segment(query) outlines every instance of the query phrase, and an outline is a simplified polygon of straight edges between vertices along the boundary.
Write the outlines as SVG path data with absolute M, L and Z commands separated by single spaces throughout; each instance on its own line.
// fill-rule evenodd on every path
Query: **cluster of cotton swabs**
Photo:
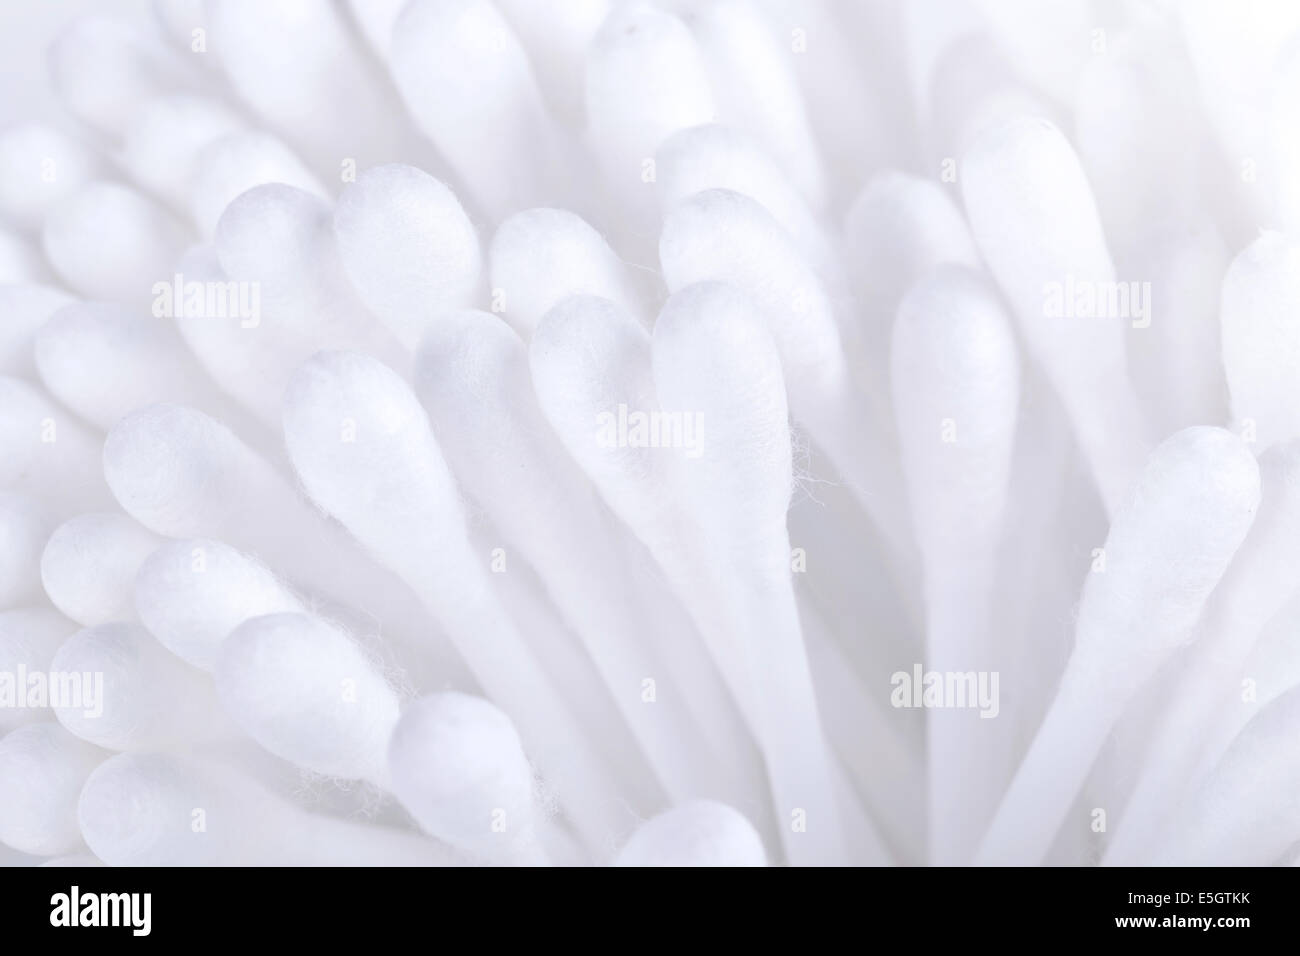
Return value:
M 978 0 L 564 0 L 156 0 L 152 20 L 78 19 L 49 48 L 50 77 L 67 114 L 0 130 L 0 843 L 69 864 L 1105 864 L 1291 862 L 1300 834 L 1300 60 L 1300 7 L 1290 3 Z

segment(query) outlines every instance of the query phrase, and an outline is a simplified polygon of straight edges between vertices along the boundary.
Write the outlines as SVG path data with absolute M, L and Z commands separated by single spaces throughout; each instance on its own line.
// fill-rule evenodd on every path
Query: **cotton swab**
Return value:
M 1253 521 L 1260 497 L 1259 470 L 1247 447 L 1230 433 L 1218 428 L 1196 427 L 1177 432 L 1153 451 L 1128 504 L 1117 513 L 1105 543 L 1106 569 L 1088 576 L 1077 618 L 1076 643 L 1052 704 L 1006 794 L 976 856 L 977 865 L 1039 863 L 1108 732 L 1132 696 L 1189 636 L 1207 597 L 1218 583 Z
M 0 284 L 0 313 L 6 317 L 0 328 L 0 373 L 34 380 L 37 374 L 34 358 L 34 339 L 45 322 L 54 312 L 73 301 L 71 297 L 61 290 L 45 285 L 29 283 Z
M 235 547 L 252 552 L 295 582 L 376 616 L 386 635 L 402 648 L 403 660 L 417 681 L 429 680 L 432 673 L 458 674 L 461 667 L 412 594 L 388 572 L 374 565 L 355 545 L 304 502 L 270 464 L 219 423 L 197 411 L 179 406 L 155 405 L 127 415 L 108 435 L 103 447 L 103 472 L 124 510 L 150 530 L 170 537 L 218 537 Z M 342 441 L 346 422 L 334 421 L 335 440 Z
M 45 699 L 33 701 L 27 692 L 30 688 L 29 678 L 39 672 L 48 676 L 51 661 L 61 644 L 79 628 L 59 613 L 44 607 L 16 607 L 0 612 L 0 673 L 8 675 L 15 700 L 0 708 L 0 731 L 8 731 L 33 721 L 54 719 L 48 704 L 48 692 Z M 22 702 L 27 706 L 14 706 Z
M 426 336 L 416 360 L 416 387 L 453 469 L 498 527 L 538 572 L 559 610 L 574 628 L 667 791 L 677 797 L 710 794 L 739 798 L 751 777 L 743 735 L 734 716 L 706 703 L 726 694 L 707 657 L 687 633 L 669 635 L 651 624 L 659 608 L 641 600 L 609 524 L 580 472 L 558 450 L 529 384 L 527 349 L 518 336 L 495 317 L 478 311 L 446 315 Z M 642 698 L 645 678 L 655 679 L 657 690 L 653 707 Z M 607 593 L 593 594 L 589 583 L 604 575 L 613 582 Z M 575 551 L 562 542 L 581 540 L 585 546 Z
M 722 123 L 750 131 L 780 164 L 786 179 L 790 181 L 813 209 L 824 206 L 827 185 L 816 138 L 809 121 L 788 45 L 775 35 L 752 0 L 711 0 L 684 9 L 682 17 L 697 41 L 708 69 L 718 117 Z
M 272 319 L 261 315 L 260 285 L 234 282 L 222 270 L 215 251 L 209 246 L 195 246 L 188 250 L 177 263 L 176 270 L 185 284 L 198 283 L 194 288 L 204 293 L 205 303 L 195 316 L 186 313 L 171 320 L 190 351 L 215 383 L 258 419 L 261 427 L 275 424 L 274 410 L 282 378 L 294 349 Z M 209 315 L 206 304 L 207 289 L 212 289 L 215 306 L 217 288 L 221 288 L 228 304 L 223 314 Z
M 672 133 L 717 119 L 707 63 L 690 30 L 677 18 L 643 1 L 617 6 L 605 20 L 588 47 L 585 94 L 588 139 L 612 196 L 633 218 L 627 229 L 639 232 L 652 230 L 655 205 L 653 163 L 659 145 Z
M 1266 232 L 1236 256 L 1224 277 L 1220 310 L 1222 326 L 1223 362 L 1231 397 L 1232 415 L 1264 449 L 1274 443 L 1300 437 L 1300 394 L 1294 372 L 1300 357 L 1300 245 L 1280 233 Z
M 727 629 L 716 608 L 700 597 L 711 593 L 720 574 L 715 562 L 703 558 L 694 548 L 702 532 L 685 511 L 671 484 L 672 458 L 647 444 L 598 442 L 595 426 L 602 415 L 620 407 L 651 413 L 660 411 L 652 376 L 650 338 L 644 328 L 610 301 L 590 296 L 572 296 L 544 315 L 530 344 L 529 363 L 538 404 L 565 448 L 592 481 L 608 506 L 631 528 L 653 557 L 688 610 L 750 726 L 755 724 L 756 703 L 738 668 L 732 665 L 723 639 Z
M 941 176 L 950 182 L 956 179 L 955 159 L 963 156 L 985 131 L 1014 118 L 1039 117 L 1057 123 L 1064 121 L 1057 107 L 1026 82 L 997 40 L 981 27 L 960 37 L 948 47 L 935 63 L 930 81 L 932 108 L 925 139 L 930 161 L 939 168 Z
M 250 618 L 279 614 L 307 614 L 307 606 L 261 562 L 217 540 L 190 538 L 164 544 L 145 559 L 136 574 L 133 591 L 135 609 L 141 622 L 166 648 L 191 665 L 212 672 L 228 635 Z
M 892 331 L 898 305 L 908 290 L 937 266 L 947 263 L 978 270 L 981 261 L 960 209 L 942 186 L 927 178 L 888 169 L 872 177 L 851 204 L 844 218 L 845 255 L 850 263 L 854 289 L 860 305 L 859 317 L 864 324 L 863 339 L 873 343 L 887 341 Z M 864 358 L 883 380 L 888 360 L 887 350 L 876 349 Z
M 348 0 L 348 10 L 355 25 L 373 52 L 386 62 L 390 48 L 394 24 L 408 0 Z
M 376 666 L 342 630 L 322 620 L 301 614 L 275 614 L 248 619 L 225 638 L 214 671 L 216 688 L 225 711 L 259 744 L 274 754 L 317 773 L 351 779 L 365 779 L 382 787 L 387 785 L 385 748 L 399 715 L 400 700 Z
M 0 214 L 9 222 L 27 232 L 37 232 L 49 210 L 70 194 L 103 174 L 103 163 L 90 148 L 57 128 L 40 123 L 25 123 L 7 127 L 0 135 Z
M 749 821 L 731 807 L 711 801 L 692 801 L 669 810 L 642 825 L 619 852 L 615 865 L 622 867 L 763 867 L 768 865 L 761 839 Z
M 514 210 L 549 200 L 564 181 L 559 177 L 563 156 L 556 128 L 548 114 L 526 53 L 506 20 L 488 0 L 410 0 L 394 24 L 389 56 L 391 74 L 416 124 L 448 160 L 477 206 L 498 221 Z
M 546 9 L 529 0 L 496 0 L 495 5 L 508 21 L 527 51 L 536 71 L 536 76 L 553 114 L 561 124 L 572 129 L 580 128 L 584 115 L 585 56 L 590 43 L 612 8 L 612 0 L 575 0 Z
M 614 786 L 569 713 L 548 688 L 550 680 L 513 623 L 489 595 L 484 572 L 469 546 L 456 489 L 418 401 L 400 377 L 372 358 L 354 354 L 324 352 L 307 361 L 294 375 L 283 399 L 286 447 L 311 499 L 342 522 L 369 551 L 402 576 L 441 621 L 483 688 L 528 735 L 529 748 L 558 792 L 575 825 L 593 845 L 599 845 L 624 829 L 624 818 Z M 355 423 L 354 441 L 341 441 L 339 429 L 345 418 Z M 426 528 L 425 534 L 411 536 L 411 528 Z
M 172 267 L 187 243 L 187 229 L 162 206 L 130 188 L 115 183 L 99 181 L 88 184 L 59 202 L 45 219 L 42 234 L 43 250 L 59 276 L 84 297 L 142 305 L 151 301 L 153 285 L 171 274 Z
M 20 236 L 0 226 L 0 284 L 21 283 L 46 283 L 52 281 L 53 277 L 45 258 L 35 244 Z
M 994 566 L 986 558 L 997 550 L 1006 506 L 1019 404 L 1019 356 L 1012 328 L 995 294 L 976 273 L 958 266 L 942 266 L 912 288 L 899 307 L 892 344 L 892 381 L 904 471 L 924 569 L 927 618 L 926 668 L 961 673 L 988 671 L 994 649 L 991 594 Z M 982 792 L 973 783 L 983 777 L 992 730 L 974 701 L 966 701 L 967 710 L 930 710 L 927 747 L 931 861 L 961 864 L 970 858 L 996 801 L 996 793 Z
M 220 137 L 203 148 L 195 160 L 195 171 L 189 185 L 188 209 L 201 235 L 211 238 L 225 209 L 238 196 L 256 186 L 277 182 L 300 189 L 325 200 L 330 194 L 318 178 L 288 146 L 273 135 L 259 131 L 239 131 Z
M 1000 45 L 1016 58 L 1020 69 L 1035 85 L 1057 99 L 1068 102 L 1078 82 L 1079 75 L 1088 60 L 1087 42 L 1093 22 L 1090 9 L 1084 0 L 1067 0 L 1049 9 L 1028 0 L 975 0 L 976 9 Z
M 661 210 L 666 213 L 691 196 L 708 189 L 727 189 L 750 196 L 766 208 L 795 241 L 811 266 L 826 279 L 842 280 L 839 274 L 842 270 L 828 237 L 806 200 L 785 176 L 780 167 L 752 134 L 720 124 L 705 124 L 676 132 L 663 141 L 656 154 L 656 177 Z
M 0 375 L 0 487 L 37 497 L 59 514 L 109 506 L 111 501 L 95 463 L 99 456 L 99 439 L 70 414 L 59 407 L 42 391 L 19 379 Z
M 54 396 L 84 419 L 106 431 L 132 410 L 161 400 L 205 408 L 260 444 L 268 444 L 259 424 L 223 396 L 200 367 L 166 317 L 148 315 L 120 305 L 103 303 L 78 303 L 64 307 L 51 315 L 34 339 L 34 357 L 41 379 Z
M 334 229 L 344 271 L 365 305 L 389 327 L 409 350 L 417 345 L 425 329 L 440 313 L 472 305 L 481 292 L 483 265 L 477 232 L 454 194 L 444 184 L 413 166 L 394 164 L 366 170 L 340 194 L 334 215 Z
M 601 729 L 591 742 L 598 757 L 608 768 L 611 777 L 619 781 L 630 804 L 642 807 L 659 805 L 666 797 L 630 730 L 584 646 L 555 607 L 536 571 L 493 525 L 486 514 L 474 513 L 469 529 L 471 547 L 481 564 L 504 570 L 490 574 L 488 583 L 492 599 L 499 602 L 509 619 L 528 622 L 527 641 L 535 659 L 542 663 L 560 698 L 565 701 L 578 725 Z M 542 801 L 553 808 L 557 805 L 553 790 L 547 789 Z
M 81 676 L 81 698 L 52 704 L 59 722 L 76 736 L 109 750 L 147 750 L 230 735 L 232 729 L 222 713 L 208 678 L 190 667 L 163 649 L 151 635 L 136 623 L 116 622 L 82 630 L 63 643 L 50 662 L 53 673 Z
M 745 291 L 766 321 L 779 350 L 793 414 L 836 465 L 842 479 L 854 489 L 895 554 L 910 554 L 910 541 L 891 502 L 902 499 L 897 476 L 891 472 L 892 450 L 864 416 L 865 398 L 856 392 L 827 290 L 801 258 L 788 235 L 757 202 L 738 193 L 717 189 L 700 193 L 677 206 L 665 219 L 658 249 L 664 277 L 670 292 L 707 279 L 733 283 Z
M 395 728 L 386 754 L 394 793 L 426 832 L 481 863 L 501 865 L 546 865 L 548 856 L 540 841 L 539 823 L 535 809 L 533 774 L 520 739 L 508 716 L 485 699 L 456 693 L 441 693 L 422 698 L 409 704 Z
M 30 724 L 0 738 L 0 842 L 26 853 L 49 856 L 74 852 L 82 846 L 76 819 L 76 805 L 82 785 L 91 772 L 107 755 L 104 751 L 73 736 L 55 722 Z
M 1135 864 L 1145 837 L 1153 832 L 1180 784 L 1192 774 L 1201 743 L 1214 732 L 1210 722 L 1221 717 L 1226 702 L 1239 691 L 1238 675 L 1265 626 L 1300 589 L 1295 569 L 1300 566 L 1300 440 L 1269 448 L 1259 459 L 1261 482 L 1260 514 L 1207 605 L 1199 639 L 1189 652 L 1187 666 L 1158 715 L 1139 778 L 1108 847 L 1105 862 L 1112 865 Z
M 1116 277 L 1086 177 L 1068 141 L 1052 123 L 1036 118 L 1019 118 L 993 127 L 980 136 L 963 158 L 961 172 L 962 193 L 976 245 L 1012 308 L 1030 354 L 1043 366 L 1065 406 L 1108 511 L 1113 514 L 1123 501 L 1130 483 L 1140 469 L 1147 446 L 1137 398 L 1127 376 L 1125 330 L 1131 317 L 1104 314 L 1107 288 L 1116 288 Z M 1052 292 L 1064 299 L 1074 288 L 1085 305 L 1090 292 L 1096 315 L 1075 315 L 1074 301 L 1061 302 L 1060 314 L 1052 315 Z
M 1228 420 L 1228 394 L 1225 386 L 1220 315 L 1221 285 L 1230 260 L 1227 247 L 1214 224 L 1206 216 L 1197 216 L 1185 227 L 1154 234 L 1143 250 L 1134 257 L 1136 274 L 1150 276 L 1150 327 L 1133 337 L 1129 353 L 1131 377 L 1160 435 L 1196 424 L 1220 423 Z
M 629 270 L 600 234 L 579 216 L 564 209 L 538 208 L 517 212 L 501 223 L 493 236 L 489 250 L 490 273 L 494 300 L 500 295 L 503 307 L 499 310 L 521 336 L 528 338 L 540 319 L 552 307 L 571 294 L 590 294 L 609 299 L 636 316 L 644 313 L 642 298 Z
M 444 848 L 418 835 L 389 828 L 352 823 L 309 813 L 271 793 L 243 773 L 215 761 L 150 753 L 118 755 L 104 762 L 88 779 L 75 809 L 82 836 L 95 855 L 111 866 L 443 866 L 457 863 Z
M 161 540 L 129 517 L 116 513 L 91 513 L 75 517 L 59 526 L 49 538 L 40 560 L 41 581 L 52 603 L 68 617 L 87 627 L 134 619 L 133 585 L 137 570 L 147 557 L 161 544 Z
M 1216 723 L 1207 740 L 1201 743 L 1196 772 L 1198 776 L 1213 766 L 1244 726 L 1267 704 L 1300 685 L 1300 654 L 1295 647 L 1294 634 L 1300 595 L 1293 595 L 1287 606 L 1264 627 L 1247 660 L 1237 675 L 1236 693 L 1230 697 L 1225 696 Z
M 123 133 L 120 162 L 138 184 L 168 204 L 177 212 L 187 213 L 200 158 L 206 148 L 224 137 L 244 131 L 245 123 L 237 113 L 218 99 L 184 94 L 159 96 L 144 104 L 131 118 Z
M 829 753 L 821 730 L 790 577 L 790 545 L 784 522 L 793 480 L 785 390 L 777 348 L 750 303 L 736 288 L 720 283 L 702 283 L 673 294 L 655 325 L 652 354 L 655 385 L 664 409 L 701 416 L 704 432 L 700 457 L 681 460 L 679 488 L 709 538 L 711 554 L 723 567 L 723 589 L 715 596 L 729 627 L 730 664 L 741 667 L 758 708 L 759 734 L 780 818 L 802 819 L 807 828 L 791 826 L 782 837 L 792 863 L 833 863 L 843 858 L 840 813 L 832 793 Z
M 221 216 L 213 243 L 223 271 L 230 278 L 258 284 L 261 307 L 268 318 L 268 331 L 274 331 L 279 339 L 281 371 L 274 384 L 279 391 L 293 366 L 307 357 L 315 347 L 359 348 L 396 362 L 402 358 L 399 346 L 386 331 L 371 320 L 362 303 L 341 274 L 343 268 L 330 205 L 305 191 L 277 183 L 252 188 L 232 201 Z M 269 342 L 258 347 L 275 347 Z
M 1073 101 L 1075 134 L 1079 155 L 1087 173 L 1118 265 L 1132 269 L 1135 259 L 1160 231 L 1172 232 L 1190 216 L 1202 212 L 1184 198 L 1200 189 L 1199 175 L 1203 164 L 1199 150 L 1187 146 L 1205 140 L 1209 129 L 1185 91 L 1197 83 L 1179 37 L 1151 30 L 1132 30 L 1109 42 L 1106 56 L 1093 56 L 1080 74 Z
M 1262 866 L 1274 864 L 1300 837 L 1300 764 L 1294 743 L 1300 730 L 1300 691 L 1294 689 L 1263 708 L 1244 728 L 1212 771 L 1191 792 L 1165 824 L 1147 861 L 1164 866 Z
M 39 570 L 40 555 L 57 522 L 39 499 L 26 495 L 0 491 L 0 610 L 35 602 L 43 593 Z
M 199 77 L 168 50 L 151 24 L 133 22 L 95 15 L 75 19 L 52 43 L 48 55 L 54 89 L 70 112 L 79 119 L 110 138 L 119 136 L 137 106 L 161 91 L 194 88 Z
M 279 130 L 331 173 L 349 156 L 363 165 L 395 159 L 401 143 L 401 130 L 390 121 L 396 105 L 378 70 L 362 55 L 340 9 L 333 6 L 307 10 L 293 0 L 225 0 L 208 8 L 212 48 L 231 87 L 242 102 L 273 129 Z

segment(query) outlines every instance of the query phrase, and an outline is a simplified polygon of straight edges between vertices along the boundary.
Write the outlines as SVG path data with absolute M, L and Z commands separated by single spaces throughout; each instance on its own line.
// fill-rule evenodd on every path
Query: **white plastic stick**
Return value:
M 1075 646 L 1054 699 L 983 840 L 975 861 L 979 865 L 1034 865 L 1041 861 L 1110 729 L 1133 694 L 1190 635 L 1207 597 L 1217 584 L 1253 522 L 1260 496 L 1258 467 L 1248 448 L 1232 434 L 1218 428 L 1196 427 L 1178 432 L 1154 450 L 1127 506 L 1117 514 L 1105 543 L 1105 570 L 1088 576 L 1078 614 Z

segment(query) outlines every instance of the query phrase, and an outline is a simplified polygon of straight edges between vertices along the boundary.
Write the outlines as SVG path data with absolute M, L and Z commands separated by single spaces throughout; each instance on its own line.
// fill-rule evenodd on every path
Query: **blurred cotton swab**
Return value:
M 656 176 L 661 209 L 666 213 L 694 194 L 709 189 L 721 188 L 748 195 L 764 206 L 797 243 L 810 264 L 825 278 L 837 278 L 842 267 L 826 234 L 809 204 L 787 178 L 777 163 L 754 136 L 744 131 L 720 124 L 705 124 L 676 132 L 663 141 L 656 154 Z
M 107 137 L 115 138 L 120 136 L 137 105 L 164 91 L 171 92 L 196 85 L 198 76 L 168 50 L 152 24 L 95 15 L 75 19 L 55 40 L 48 51 L 49 65 L 55 90 L 71 113 Z
M 167 401 L 204 408 L 261 445 L 270 444 L 255 421 L 221 394 L 194 359 L 166 316 L 156 316 L 115 304 L 79 303 L 61 308 L 49 318 L 34 339 L 34 358 L 43 382 L 57 398 L 84 419 L 107 431 L 129 412 L 154 402 Z
M 284 133 L 324 168 L 334 173 L 349 156 L 364 165 L 395 159 L 401 132 L 391 121 L 395 104 L 378 71 L 360 52 L 339 8 L 333 5 L 305 7 L 293 0 L 225 0 L 208 6 L 212 49 L 236 95 L 271 127 Z
M 273 135 L 258 131 L 236 131 L 216 139 L 202 148 L 194 159 L 194 172 L 188 187 L 188 208 L 192 219 L 204 237 L 212 236 L 225 209 L 236 197 L 255 186 L 273 183 L 287 184 L 324 200 L 329 194 L 319 179 L 287 145 Z
M 994 565 L 987 558 L 997 550 L 1005 512 L 1019 401 L 1019 356 L 1011 326 L 992 290 L 974 272 L 947 265 L 914 286 L 900 305 L 891 348 L 894 402 L 912 513 L 924 568 L 927 621 L 926 669 L 977 675 L 991 681 L 989 662 L 993 657 L 992 592 Z M 967 709 L 929 711 L 928 743 L 931 861 L 962 864 L 970 858 L 996 801 L 997 792 L 974 785 L 985 776 L 990 741 L 999 725 L 983 718 L 997 716 L 997 701 L 980 699 L 943 703 Z
M 694 801 L 670 809 L 642 825 L 619 852 L 615 865 L 625 867 L 763 867 L 768 865 L 761 839 L 750 823 L 740 814 L 726 805 L 709 801 Z
M 1139 778 L 1111 840 L 1105 860 L 1110 865 L 1137 865 L 1143 858 L 1140 851 L 1184 781 L 1190 777 L 1204 740 L 1213 733 L 1212 721 L 1222 720 L 1225 702 L 1239 691 L 1238 676 L 1263 628 L 1300 589 L 1295 569 L 1300 566 L 1300 441 L 1272 447 L 1260 457 L 1261 505 L 1256 521 L 1208 603 L 1197 644 L 1189 649 L 1187 667 L 1180 672 L 1170 699 L 1160 708 Z
M 38 499 L 25 495 L 0 491 L 0 610 L 32 602 L 43 594 L 40 576 L 40 555 L 56 523 Z
M 100 438 L 55 403 L 41 390 L 18 379 L 0 375 L 0 488 L 35 495 L 54 511 L 62 514 L 109 506 L 111 501 L 95 463 L 99 456 Z
M 403 661 L 419 682 L 446 668 L 456 668 L 456 659 L 408 589 L 386 571 L 372 563 L 339 529 L 328 524 L 265 460 L 221 424 L 193 409 L 171 405 L 154 405 L 128 415 L 108 434 L 103 451 L 103 472 L 124 510 L 150 530 L 172 537 L 219 537 L 233 546 L 253 552 L 290 579 L 374 615 L 401 650 Z M 348 425 L 340 419 L 332 423 L 335 442 L 342 442 Z
M 716 120 L 707 63 L 691 32 L 679 19 L 642 1 L 619 6 L 603 23 L 587 50 L 586 97 L 588 139 L 614 201 L 626 208 L 633 219 L 623 228 L 645 241 L 652 238 L 655 203 L 653 159 L 660 144 L 674 132 Z
M 890 349 L 881 347 L 891 335 L 899 301 L 914 284 L 943 262 L 978 269 L 981 262 L 959 208 L 941 186 L 930 179 L 893 170 L 880 172 L 869 181 L 850 206 L 844 221 L 845 253 L 860 309 L 861 336 L 871 347 L 863 357 L 866 386 L 877 400 L 889 401 L 886 386 Z
M 244 123 L 236 112 L 218 99 L 182 94 L 159 97 L 148 102 L 134 114 L 124 131 L 120 162 L 138 184 L 181 213 L 188 212 L 201 157 L 208 146 L 224 137 L 244 130 Z
M 786 178 L 813 208 L 822 208 L 827 189 L 816 137 L 812 132 L 793 65 L 796 59 L 769 27 L 758 8 L 751 0 L 711 0 L 685 9 L 682 17 L 696 38 L 708 68 L 720 122 L 750 131 L 779 162 Z
M 263 788 L 245 774 L 217 762 L 152 753 L 119 755 L 103 763 L 88 779 L 77 803 L 77 818 L 84 839 L 96 856 L 112 866 L 436 866 L 456 864 L 446 849 L 418 835 L 385 827 L 346 822 L 308 813 Z
M 575 825 L 596 846 L 620 832 L 625 825 L 616 787 L 550 683 L 544 665 L 534 657 L 519 630 L 488 592 L 485 570 L 470 548 L 456 488 L 416 397 L 396 374 L 371 357 L 353 354 L 320 352 L 296 372 L 284 397 L 285 435 L 291 459 L 310 497 L 341 521 L 370 552 L 403 577 L 440 619 L 481 685 L 528 735 L 529 748 L 557 790 Z M 346 419 L 354 422 L 353 440 L 341 440 L 339 426 Z
M 23 727 L 0 738 L 0 842 L 26 853 L 48 856 L 73 852 L 82 846 L 76 815 L 76 805 L 83 784 L 91 772 L 107 755 L 104 751 L 75 737 L 56 723 L 46 722 Z
M 127 516 L 117 513 L 91 513 L 75 517 L 59 526 L 49 538 L 40 560 L 41 579 L 52 603 L 69 617 L 87 627 L 134 619 L 133 588 L 136 573 L 142 563 L 161 543 L 161 539 Z
M 37 232 L 49 211 L 63 199 L 103 174 L 103 162 L 92 149 L 57 128 L 42 124 L 28 123 L 7 127 L 0 135 L 0 213 L 9 222 L 25 231 Z
M 732 797 L 744 792 L 749 770 L 737 720 L 726 710 L 724 688 L 691 634 L 668 634 L 650 625 L 657 608 L 642 601 L 619 550 L 614 527 L 606 518 L 587 482 L 556 446 L 529 384 L 527 348 L 517 335 L 495 317 L 478 311 L 446 315 L 427 335 L 417 358 L 416 385 L 452 466 L 468 490 L 539 573 L 560 611 L 575 629 L 667 790 L 676 797 L 715 793 Z M 656 693 L 652 707 L 642 697 L 646 678 L 655 679 Z M 604 577 L 609 583 L 607 593 L 593 594 L 589 582 Z M 565 540 L 586 542 L 577 552 L 561 545 Z M 708 706 L 723 696 L 723 707 Z
M 1260 496 L 1259 469 L 1245 444 L 1221 428 L 1195 427 L 1178 432 L 1154 450 L 1128 504 L 1116 516 L 1105 544 L 1106 570 L 1092 573 L 1086 582 L 1076 625 L 1076 644 L 1053 701 L 984 838 L 975 863 L 982 865 L 1032 865 L 1040 862 L 1112 726 L 1129 700 L 1190 635 L 1207 597 L 1216 586 L 1253 522 Z
M 1264 866 L 1276 863 L 1300 837 L 1300 763 L 1295 742 L 1300 730 L 1300 690 L 1292 690 L 1267 706 L 1247 724 L 1209 775 L 1193 788 L 1174 813 L 1167 818 L 1146 861 L 1163 866 Z
M 186 227 L 158 203 L 127 187 L 103 181 L 90 183 L 60 201 L 47 217 L 41 234 L 45 253 L 58 274 L 74 289 L 88 298 L 109 300 L 141 306 L 150 302 L 154 284 L 171 274 L 173 265 L 188 239 Z
M 497 221 L 516 209 L 549 201 L 556 196 L 564 181 L 558 175 L 563 158 L 558 134 L 542 100 L 529 60 L 510 26 L 489 0 L 410 0 L 394 24 L 389 57 L 392 74 L 417 125 L 448 160 L 478 207 Z
M 51 671 L 80 678 L 80 698 L 53 704 L 58 721 L 77 736 L 110 750 L 145 750 L 231 736 L 234 729 L 222 713 L 209 679 L 171 655 L 139 624 L 118 622 L 78 631 L 59 648 L 51 662 Z
M 536 71 L 537 79 L 557 120 L 571 128 L 579 128 L 584 115 L 585 56 L 592 39 L 612 8 L 612 0 L 571 0 L 562 4 L 544 7 L 530 0 L 496 0 L 495 4 L 509 22 L 525 47 Z
M 78 626 L 62 615 L 45 607 L 18 607 L 0 611 L 0 670 L 9 680 L 14 699 L 0 709 L 0 730 L 6 731 L 33 721 L 53 719 L 47 693 L 44 700 L 33 700 L 27 691 L 31 688 L 26 679 L 38 673 L 48 675 L 51 661 L 62 643 L 78 630 Z M 26 697 L 26 706 L 16 706 L 20 695 Z
M 640 295 L 629 270 L 595 229 L 574 213 L 562 209 L 540 208 L 517 212 L 500 225 L 493 236 L 489 253 L 493 297 L 503 296 L 501 312 L 521 336 L 528 338 L 542 316 L 552 307 L 572 294 L 589 294 L 608 298 L 635 316 L 644 313 Z
M 46 285 L 27 283 L 0 284 L 0 313 L 6 317 L 0 328 L 0 373 L 31 379 L 37 378 L 34 354 L 34 340 L 47 319 L 56 311 L 73 301 L 69 295 L 61 290 Z
M 1021 118 L 993 127 L 978 138 L 962 161 L 962 192 L 976 245 L 1011 305 L 1030 355 L 1043 366 L 1066 408 L 1109 513 L 1115 513 L 1141 466 L 1147 447 L 1139 403 L 1127 376 L 1125 336 L 1129 325 L 1142 322 L 1141 304 L 1125 276 L 1116 277 L 1087 179 L 1068 141 L 1052 124 L 1036 118 Z
M 1220 313 L 1222 325 L 1223 363 L 1231 396 L 1232 411 L 1236 424 L 1263 449 L 1274 443 L 1300 437 L 1300 378 L 1295 373 L 1300 364 L 1300 245 L 1280 233 L 1267 232 L 1236 256 L 1223 279 Z

